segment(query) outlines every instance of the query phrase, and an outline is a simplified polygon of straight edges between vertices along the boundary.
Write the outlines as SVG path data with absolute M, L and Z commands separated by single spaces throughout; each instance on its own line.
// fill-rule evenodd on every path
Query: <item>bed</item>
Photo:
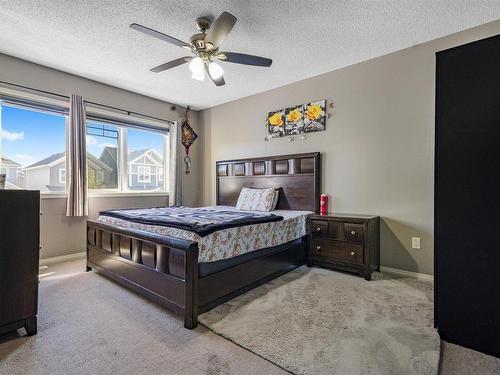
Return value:
M 243 187 L 260 188 L 277 187 L 279 193 L 276 210 L 271 213 L 280 216 L 283 220 L 237 226 L 240 235 L 246 239 L 244 246 L 241 241 L 229 249 L 221 250 L 218 244 L 227 242 L 227 236 L 234 239 L 235 227 L 223 229 L 201 237 L 195 233 L 147 223 L 132 223 L 120 217 L 101 216 L 97 221 L 87 221 L 87 270 L 93 269 L 102 274 L 175 312 L 183 315 L 185 328 L 192 329 L 197 326 L 197 315 L 304 264 L 307 260 L 307 246 L 310 235 L 307 229 L 308 212 L 316 212 L 319 206 L 320 168 L 320 153 L 306 153 L 300 154 L 222 161 L 216 162 L 216 206 L 206 209 L 232 211 Z M 258 232 L 260 236 L 257 242 L 247 240 Z

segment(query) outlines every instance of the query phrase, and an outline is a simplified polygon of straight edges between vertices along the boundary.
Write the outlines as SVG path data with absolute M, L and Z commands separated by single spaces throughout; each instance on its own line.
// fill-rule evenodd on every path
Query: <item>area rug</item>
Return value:
M 228 339 L 295 374 L 437 374 L 440 354 L 440 341 L 438 333 L 433 327 L 432 283 L 408 278 L 394 278 L 378 272 L 371 282 L 359 277 L 324 269 L 302 267 L 213 309 L 199 317 L 199 321 L 216 333 Z

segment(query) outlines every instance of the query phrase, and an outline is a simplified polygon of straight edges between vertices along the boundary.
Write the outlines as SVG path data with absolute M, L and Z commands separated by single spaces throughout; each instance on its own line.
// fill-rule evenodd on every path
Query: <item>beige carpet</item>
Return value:
M 482 353 L 453 344 L 442 341 L 442 350 L 440 364 L 440 375 L 496 375 L 500 374 L 500 358 L 493 357 Z
M 227 374 L 269 374 L 278 375 L 286 372 L 252 353 L 216 335 L 202 326 L 192 331 L 184 329 L 182 320 L 169 312 L 95 273 L 78 273 L 60 276 L 57 267 L 50 266 L 44 273 L 40 287 L 39 327 L 37 336 L 19 338 L 16 334 L 0 337 L 0 374 L 17 375 L 130 374 L 134 375 L 147 374 Z M 79 261 L 78 272 L 82 269 L 83 263 Z
M 84 259 L 51 265 L 41 271 L 39 334 L 34 337 L 19 337 L 17 333 L 0 336 L 0 374 L 18 375 L 47 374 L 167 374 L 261 374 L 280 375 L 288 373 L 264 359 L 220 337 L 203 327 L 190 331 L 183 330 L 181 319 L 106 279 L 97 275 L 83 276 Z M 440 375 L 485 375 L 500 374 L 500 359 L 489 356 L 455 345 L 442 342 Z M 158 326 L 140 323 L 145 320 L 159 322 Z M 107 301 L 110 294 L 114 296 L 112 305 Z M 79 298 L 82 291 L 86 298 Z M 123 317 L 125 310 L 130 317 Z M 103 329 L 100 323 L 104 319 Z
M 296 374 L 437 374 L 439 362 L 440 340 L 433 323 L 432 284 L 412 279 L 396 279 L 378 274 L 377 279 L 369 282 L 359 277 L 322 269 L 302 267 L 212 310 L 201 316 L 199 320 L 215 332 Z

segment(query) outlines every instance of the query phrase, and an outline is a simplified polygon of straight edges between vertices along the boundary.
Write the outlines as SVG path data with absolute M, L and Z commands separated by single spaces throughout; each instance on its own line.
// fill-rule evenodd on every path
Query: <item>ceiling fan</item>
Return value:
M 272 60 L 267 58 L 251 55 L 233 52 L 219 51 L 220 46 L 226 38 L 234 26 L 237 20 L 235 16 L 227 12 L 223 12 L 212 24 L 207 17 L 200 17 L 196 19 L 196 23 L 199 33 L 194 34 L 187 43 L 173 37 L 147 27 L 136 23 L 129 25 L 133 29 L 191 51 L 194 56 L 187 56 L 176 59 L 160 65 L 151 69 L 151 71 L 156 73 L 164 71 L 189 62 L 189 66 L 193 78 L 197 80 L 204 81 L 205 71 L 217 87 L 225 84 L 222 67 L 213 60 L 217 60 L 247 65 L 267 67 L 271 66 Z

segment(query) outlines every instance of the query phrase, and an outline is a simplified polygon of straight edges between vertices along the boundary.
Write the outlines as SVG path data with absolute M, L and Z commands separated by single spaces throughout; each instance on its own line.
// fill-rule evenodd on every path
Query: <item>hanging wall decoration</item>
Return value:
M 321 131 L 325 130 L 326 124 L 326 100 L 318 101 L 304 104 L 304 132 L 312 132 Z
M 267 119 L 267 123 L 268 131 L 269 135 L 273 137 L 278 137 L 286 135 L 285 132 L 285 113 L 284 109 L 279 111 L 273 112 L 268 113 Z
M 267 139 L 286 136 L 290 136 L 313 132 L 322 131 L 326 129 L 326 119 L 328 115 L 326 112 L 326 100 L 320 100 L 304 104 L 290 107 L 289 108 L 270 112 L 267 115 L 266 125 L 268 133 Z
M 296 107 L 289 108 L 285 110 L 285 134 L 290 135 L 295 134 L 299 134 L 304 132 L 303 106 L 298 106 Z
M 186 109 L 185 119 L 181 126 L 181 142 L 185 148 L 186 155 L 184 158 L 185 167 L 186 167 L 185 171 L 186 175 L 190 173 L 191 161 L 189 154 L 189 149 L 190 147 L 198 137 L 198 136 L 189 124 L 188 117 L 189 105 Z

